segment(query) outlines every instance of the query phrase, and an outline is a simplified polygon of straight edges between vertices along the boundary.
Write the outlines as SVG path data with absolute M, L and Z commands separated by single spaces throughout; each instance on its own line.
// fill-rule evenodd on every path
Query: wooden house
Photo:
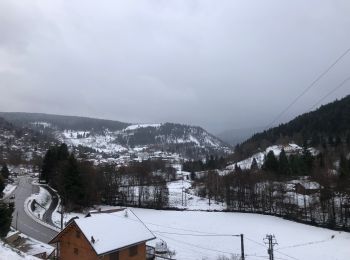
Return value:
M 85 218 L 75 219 L 64 228 L 64 229 L 48 243 L 57 245 L 58 259 L 63 260 L 73 260 L 77 259 L 92 260 L 146 260 L 146 242 L 156 238 L 139 220 L 132 219 L 126 215 L 124 216 L 103 213 L 100 214 L 92 214 Z
M 320 187 L 321 188 L 319 184 L 315 182 L 299 182 L 295 183 L 295 192 L 299 194 L 305 195 L 309 195 L 314 194 L 320 191 Z

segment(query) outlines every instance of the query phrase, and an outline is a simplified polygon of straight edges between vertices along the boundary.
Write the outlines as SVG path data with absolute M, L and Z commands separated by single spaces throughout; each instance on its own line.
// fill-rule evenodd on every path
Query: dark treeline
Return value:
M 350 145 L 350 96 L 348 96 L 338 101 L 338 100 L 323 106 L 316 110 L 302 115 L 289 122 L 254 135 L 249 139 L 236 147 L 236 153 L 246 157 L 253 153 L 259 149 L 264 149 L 270 145 L 280 143 L 280 144 L 287 143 L 292 141 L 302 146 L 305 144 L 314 147 L 335 147 L 342 143 L 346 143 Z
M 289 219 L 326 227 L 350 230 L 350 161 L 344 156 L 338 157 L 339 163 L 338 174 L 330 172 L 327 163 L 330 159 L 327 155 L 321 154 L 314 157 L 305 149 L 302 153 L 288 156 L 283 151 L 277 158 L 270 152 L 266 157 L 265 163 L 260 170 L 254 159 L 250 170 L 242 170 L 237 165 L 235 171 L 220 177 L 217 171 L 211 171 L 197 179 L 195 183 L 199 195 L 207 197 L 209 201 L 213 200 L 225 202 L 229 211 L 251 212 L 275 215 Z M 309 175 L 308 180 L 296 181 L 300 179 L 297 175 Z M 310 188 L 310 184 L 316 186 Z
M 12 221 L 12 214 L 14 210 L 14 204 L 13 202 L 9 203 L 5 203 L 4 201 L 0 201 L 0 238 L 4 238 L 10 230 L 10 226 Z M 5 187 L 5 184 L 9 177 L 10 173 L 8 168 L 6 164 L 3 164 L 1 169 L 0 172 L 0 197 L 3 197 L 3 191 Z
M 133 206 L 155 208 L 160 209 L 168 206 L 168 190 L 166 180 L 164 176 L 169 180 L 175 179 L 175 172 L 173 168 L 166 167 L 163 161 L 160 160 L 156 161 L 147 160 L 142 162 L 135 162 L 128 166 L 119 168 L 117 170 L 112 166 L 106 166 L 101 168 L 101 174 L 103 177 L 103 185 L 104 189 L 102 195 L 104 204 L 118 205 Z
M 116 169 L 114 165 L 96 166 L 89 162 L 84 160 L 77 160 L 72 152 L 70 153 L 66 145 L 62 144 L 63 145 L 51 147 L 47 152 L 43 160 L 40 180 L 46 182 L 52 187 L 58 191 L 66 210 L 79 210 L 91 206 L 95 204 L 104 203 L 112 205 L 130 205 L 142 207 L 160 208 L 168 206 L 168 191 L 164 175 L 169 180 L 174 178 L 175 170 L 166 166 L 164 162 L 160 160 L 153 161 L 149 160 Z
M 0 116 L 4 118 L 8 121 L 16 125 L 21 127 L 31 125 L 35 128 L 39 128 L 40 130 L 40 125 L 30 124 L 33 122 L 46 122 L 51 124 L 61 130 L 67 129 L 76 130 L 84 130 L 88 131 L 93 130 L 97 132 L 101 132 L 106 129 L 113 131 L 121 130 L 130 124 L 112 120 L 99 119 L 84 117 L 72 116 L 54 115 L 38 113 L 7 112 L 0 112 Z
M 204 171 L 209 170 L 220 169 L 226 166 L 226 160 L 222 157 L 215 156 L 211 155 L 212 156 L 207 157 L 205 161 L 201 160 L 193 160 L 187 161 L 183 163 L 183 170 L 188 172 L 195 173 L 193 172 Z
M 52 187 L 57 190 L 61 197 L 63 205 L 69 210 L 90 206 L 99 201 L 98 185 L 98 179 L 96 171 L 91 163 L 84 161 L 79 161 L 75 158 L 74 154 L 69 152 L 66 145 L 64 144 L 58 146 L 54 146 L 49 149 L 45 155 L 42 165 L 42 170 L 40 176 L 40 180 L 47 182 Z
M 300 152 L 287 154 L 285 150 L 277 157 L 271 151 L 266 155 L 264 165 L 260 169 L 254 159 L 250 170 L 242 170 L 237 166 L 235 171 L 225 176 L 218 176 L 214 170 L 197 182 L 200 191 L 207 196 L 226 202 L 229 210 L 256 212 L 271 214 L 328 227 L 345 229 L 349 231 L 350 226 L 349 222 L 350 206 L 349 200 L 350 186 L 349 180 L 350 176 L 350 95 L 342 99 L 323 106 L 312 112 L 297 117 L 289 122 L 254 135 L 249 139 L 236 147 L 235 152 L 230 159 L 236 162 L 246 159 L 255 153 L 263 151 L 269 146 L 278 144 L 287 145 L 291 143 L 295 143 L 303 147 L 312 147 L 317 153 L 313 156 L 310 149 L 303 148 Z M 288 181 L 295 180 L 300 176 L 306 176 L 320 185 L 319 189 L 315 191 L 305 188 L 300 185 L 288 185 Z

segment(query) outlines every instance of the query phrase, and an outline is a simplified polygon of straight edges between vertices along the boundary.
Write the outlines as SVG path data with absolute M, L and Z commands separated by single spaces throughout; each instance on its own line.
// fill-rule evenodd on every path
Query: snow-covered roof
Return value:
M 90 244 L 98 255 L 104 254 L 113 251 L 120 249 L 146 241 L 151 240 L 155 238 L 154 234 L 146 228 L 146 226 L 139 221 L 126 216 L 121 216 L 105 213 L 93 214 L 90 217 L 75 219 L 74 222 L 88 240 Z M 92 243 L 92 236 L 94 241 Z
M 293 180 L 289 183 L 296 184 L 294 185 L 298 184 L 302 185 L 305 189 L 314 190 L 316 189 L 320 189 L 321 187 L 322 186 L 318 183 L 313 181 L 305 180 Z

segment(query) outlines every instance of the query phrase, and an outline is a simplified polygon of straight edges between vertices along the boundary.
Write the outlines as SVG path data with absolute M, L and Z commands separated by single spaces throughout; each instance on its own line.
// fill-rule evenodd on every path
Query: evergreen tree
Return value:
M 11 207 L 7 204 L 3 202 L 0 202 L 0 237 L 3 238 L 6 236 L 10 229 L 10 227 L 12 220 L 12 216 L 13 208 Z
M 283 148 L 279 156 L 279 161 L 278 170 L 279 174 L 284 175 L 289 175 L 290 173 L 289 165 L 287 156 L 284 149 Z
M 319 167 L 323 169 L 324 167 L 325 169 L 325 161 L 324 154 L 323 153 L 319 153 L 317 157 L 318 157 L 319 163 Z
M 305 146 L 303 147 L 302 158 L 301 156 L 302 162 L 302 174 L 305 175 L 310 175 L 312 171 L 313 167 L 313 157 L 311 153 L 307 147 Z
M 242 171 L 241 167 L 236 164 L 235 165 L 235 172 L 237 173 L 241 173 Z
M 58 164 L 57 163 L 56 149 L 53 147 L 51 147 L 46 153 L 43 160 L 41 173 L 40 176 L 40 180 L 44 181 L 48 183 L 51 180 L 54 167 Z
M 264 170 L 266 171 L 277 172 L 279 167 L 279 165 L 278 161 L 275 156 L 273 151 L 269 151 L 267 155 L 266 156 L 265 161 L 263 167 Z
M 6 164 L 5 163 L 2 167 L 1 172 L 1 176 L 2 174 L 3 178 L 8 179 L 8 178 L 10 174 L 9 170 Z
M 259 168 L 257 162 L 255 158 L 253 158 L 252 163 L 250 169 L 253 171 L 257 171 Z
M 350 168 L 349 163 L 344 154 L 341 154 L 339 162 L 339 177 L 342 179 L 346 178 L 350 176 Z
M 60 145 L 57 150 L 57 160 L 62 161 L 67 160 L 69 157 L 69 153 L 67 145 L 64 143 Z
M 347 133 L 346 138 L 346 143 L 347 147 L 350 147 L 350 133 Z
M 3 177 L 2 176 L 1 174 L 0 177 L 0 195 L 2 195 L 2 193 L 5 188 L 5 181 Z
M 68 162 L 67 167 L 63 173 L 63 190 L 64 204 L 68 205 L 70 208 L 70 206 L 79 205 L 83 205 L 84 203 L 84 193 L 85 193 L 82 180 L 77 161 L 73 154 L 71 154 L 68 159 Z
M 292 175 L 301 175 L 302 170 L 302 161 L 299 155 L 292 155 L 289 157 L 289 161 L 290 171 Z

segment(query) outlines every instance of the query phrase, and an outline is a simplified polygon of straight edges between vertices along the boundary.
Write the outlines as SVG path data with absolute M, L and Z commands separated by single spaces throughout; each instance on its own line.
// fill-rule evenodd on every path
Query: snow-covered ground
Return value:
M 63 226 L 65 226 L 68 222 L 68 221 L 74 217 L 78 217 L 81 218 L 85 216 L 88 212 L 88 209 L 87 212 L 83 213 L 72 212 L 68 213 L 64 213 L 63 216 Z M 60 228 L 61 226 L 61 215 L 58 211 L 58 209 L 56 209 L 52 214 L 52 221 L 56 227 Z M 112 208 L 107 206 L 105 207 L 100 207 L 104 209 L 106 208 L 107 209 Z M 92 208 L 91 210 L 93 210 Z
M 52 198 L 49 192 L 45 189 L 41 187 L 39 187 L 39 193 L 36 194 L 32 194 L 29 198 L 29 200 L 33 201 L 35 199 L 37 203 L 39 203 L 42 207 L 36 204 L 36 207 L 34 211 L 31 212 L 37 217 L 37 218 L 42 219 L 43 215 L 50 206 L 51 202 L 52 202 Z M 29 210 L 31 210 L 30 208 L 29 206 Z
M 22 259 L 31 260 L 38 260 L 39 258 L 22 253 L 18 251 L 16 251 L 7 245 L 6 245 L 2 242 L 0 242 L 0 259 L 3 260 L 24 260 Z
M 16 185 L 11 184 L 7 184 L 4 190 L 3 191 L 3 198 L 5 198 L 9 197 L 12 192 L 16 189 Z
M 303 148 L 295 144 L 291 143 L 292 144 L 284 145 L 276 145 L 268 147 L 265 151 L 257 153 L 250 157 L 234 164 L 228 165 L 224 171 L 222 171 L 222 174 L 224 174 L 235 169 L 235 165 L 239 166 L 242 169 L 250 169 L 251 166 L 254 159 L 255 159 L 259 167 L 262 167 L 265 157 L 271 150 L 277 158 L 281 152 L 283 148 L 287 154 L 294 154 L 301 153 L 303 149 Z M 312 148 L 308 148 L 309 152 L 314 156 L 318 154 L 318 151 L 314 148 L 310 147 Z
M 155 127 L 159 127 L 162 125 L 160 124 L 134 124 L 136 125 L 131 125 L 125 128 L 124 130 L 126 131 L 135 130 L 140 128 Z
M 90 132 L 86 131 L 77 131 L 67 130 L 62 133 L 64 141 L 71 145 L 75 146 L 79 146 L 79 145 L 91 148 L 96 150 L 99 152 L 110 153 L 114 153 L 118 152 L 127 151 L 127 148 L 120 145 L 114 142 L 115 138 L 114 133 L 106 131 L 105 135 L 90 135 Z
M 253 214 L 216 212 L 176 211 L 163 211 L 143 209 L 133 209 L 133 212 L 160 238 L 166 241 L 169 247 L 177 252 L 175 259 L 215 259 L 219 255 L 240 254 L 240 238 L 226 235 L 244 234 L 245 240 L 245 252 L 247 255 L 247 259 L 255 259 L 268 258 L 266 245 L 263 242 L 263 238 L 268 234 L 275 234 L 278 243 L 275 254 L 276 259 L 300 259 L 317 260 L 321 259 L 326 260 L 336 259 L 341 260 L 349 259 L 350 253 L 350 233 L 333 231 L 327 229 L 319 228 L 284 220 L 276 217 Z
M 167 244 L 170 250 L 176 252 L 175 259 L 198 260 L 215 260 L 220 256 L 238 256 L 240 252 L 240 237 L 234 236 L 244 234 L 244 238 L 246 259 L 268 259 L 267 248 L 263 240 L 267 234 L 274 234 L 278 243 L 275 247 L 275 259 L 281 259 L 336 260 L 348 260 L 350 255 L 350 233 L 329 230 L 306 225 L 271 216 L 244 213 L 189 211 L 168 211 L 134 208 L 129 208 L 128 217 L 138 221 L 133 215 L 134 212 L 157 237 L 157 240 L 151 241 L 147 244 L 154 246 L 157 241 L 164 240 Z M 124 212 L 111 213 L 120 217 L 126 217 Z M 83 217 L 83 214 L 69 214 L 76 216 Z M 102 207 L 103 211 L 114 207 Z
M 185 181 L 180 180 L 168 183 L 169 195 L 169 207 L 188 210 L 205 211 L 221 211 L 225 210 L 226 206 L 225 204 L 221 203 L 211 200 L 210 205 L 208 199 L 204 198 L 194 195 L 194 192 L 191 188 L 191 184 L 189 181 Z M 81 213 L 72 212 L 70 213 L 64 213 L 63 220 L 64 224 L 74 217 L 83 217 L 87 214 L 89 210 L 85 211 L 87 212 Z M 52 213 L 52 220 L 54 224 L 59 228 L 61 224 L 61 214 L 57 210 Z M 93 208 L 89 209 L 92 210 L 100 208 L 104 210 L 116 207 L 102 205 L 98 205 Z M 42 209 L 37 209 L 35 212 L 37 217 L 39 213 L 42 217 Z
M 209 206 L 209 200 L 195 195 L 191 187 L 191 183 L 189 181 L 185 181 L 179 180 L 180 181 L 168 182 L 169 196 L 169 206 L 175 208 L 191 210 L 216 211 L 221 211 L 225 209 L 227 205 L 220 203 L 216 202 L 212 199 Z

